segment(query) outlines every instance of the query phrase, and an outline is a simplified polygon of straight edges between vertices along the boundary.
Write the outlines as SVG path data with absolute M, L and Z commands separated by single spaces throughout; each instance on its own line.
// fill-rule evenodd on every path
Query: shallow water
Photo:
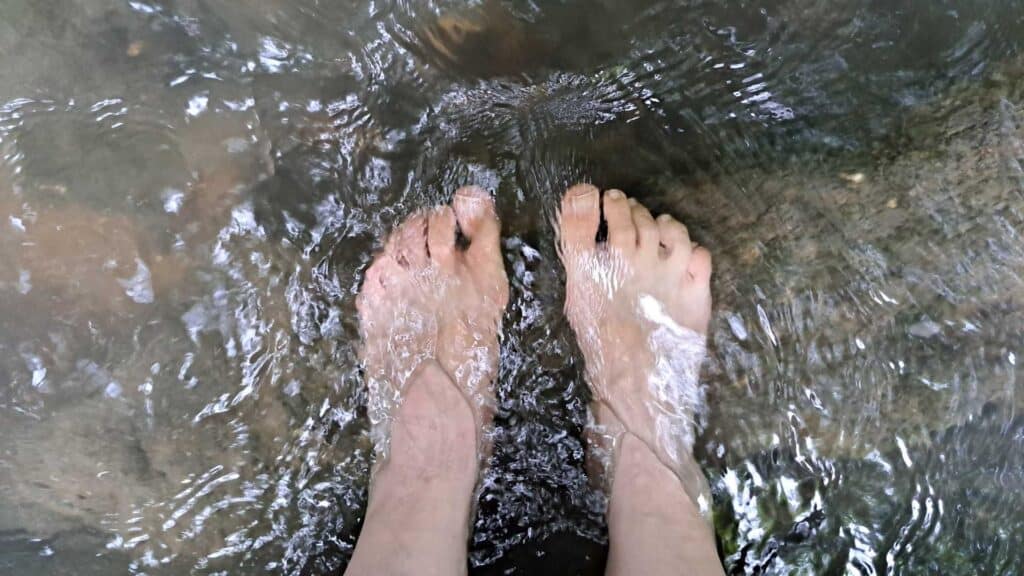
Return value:
M 480 183 L 496 195 L 512 292 L 503 341 L 495 454 L 481 488 L 470 559 L 475 573 L 600 573 L 604 552 L 603 497 L 586 482 L 581 438 L 587 395 L 575 342 L 560 310 L 563 286 L 550 223 L 562 189 L 581 178 L 627 190 L 657 210 L 679 216 L 715 255 L 715 310 L 707 375 L 711 411 L 696 449 L 713 488 L 720 549 L 731 574 L 1023 574 L 1024 392 L 1016 372 L 1024 319 L 1024 60 L 1024 3 L 1008 0 L 897 2 L 792 0 L 772 2 L 428 2 L 8 0 L 0 4 L 0 439 L 0 572 L 23 574 L 306 574 L 339 571 L 350 557 L 365 503 L 370 446 L 355 349 L 354 295 L 381 236 L 409 212 L 447 199 L 460 184 Z

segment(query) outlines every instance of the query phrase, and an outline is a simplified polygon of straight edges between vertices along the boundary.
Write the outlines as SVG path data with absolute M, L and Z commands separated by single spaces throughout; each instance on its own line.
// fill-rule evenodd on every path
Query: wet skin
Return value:
M 358 300 L 371 419 L 378 451 L 366 521 L 347 574 L 456 574 L 466 572 L 466 546 L 473 493 L 498 363 L 498 328 L 509 293 L 498 243 L 500 228 L 491 198 L 477 187 L 458 190 L 452 204 L 412 215 L 396 229 L 367 272 Z M 565 192 L 560 221 L 560 250 L 567 272 L 566 312 L 581 345 L 594 398 L 595 424 L 610 442 L 595 444 L 595 450 L 608 453 L 606 471 L 614 471 L 609 510 L 611 545 L 608 574 L 671 574 L 684 564 L 702 575 L 722 573 L 710 527 L 702 515 L 704 483 L 692 455 L 693 399 L 705 333 L 710 314 L 710 253 L 691 244 L 685 227 L 668 215 L 655 220 L 646 208 L 615 190 L 602 195 L 594 186 L 578 185 Z M 658 341 L 666 327 L 687 347 L 682 386 L 666 394 L 658 374 L 665 362 Z M 609 231 L 607 242 L 596 242 L 603 212 Z M 459 232 L 469 243 L 460 248 Z M 664 317 L 651 316 L 651 307 Z

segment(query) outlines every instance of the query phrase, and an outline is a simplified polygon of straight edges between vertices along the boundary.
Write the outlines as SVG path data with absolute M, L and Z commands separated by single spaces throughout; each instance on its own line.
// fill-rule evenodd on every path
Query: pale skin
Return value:
M 489 419 L 493 380 L 497 374 L 499 325 L 509 294 L 499 246 L 500 227 L 490 195 L 473 187 L 458 190 L 451 205 L 413 215 L 397 228 L 368 271 L 358 300 L 372 421 L 390 439 L 387 457 L 378 455 L 364 525 L 346 575 L 465 575 L 472 500 L 484 443 L 482 431 Z M 601 192 L 591 185 L 578 185 L 565 192 L 559 225 L 560 252 L 567 275 L 566 315 L 577 334 L 594 400 L 591 410 L 597 427 L 616 432 L 604 481 L 609 488 L 608 522 L 610 545 L 607 575 L 723 574 L 712 532 L 694 496 L 703 488 L 689 478 L 699 472 L 688 443 L 682 452 L 665 446 L 648 411 L 640 409 L 653 399 L 643 383 L 655 372 L 657 359 L 650 345 L 650 323 L 637 315 L 637 298 L 650 298 L 677 325 L 702 336 L 710 319 L 711 254 L 691 243 L 686 228 L 670 217 L 653 218 L 647 209 L 618 191 Z M 603 206 L 608 228 L 607 242 L 596 242 Z M 456 241 L 457 229 L 469 241 L 466 247 Z

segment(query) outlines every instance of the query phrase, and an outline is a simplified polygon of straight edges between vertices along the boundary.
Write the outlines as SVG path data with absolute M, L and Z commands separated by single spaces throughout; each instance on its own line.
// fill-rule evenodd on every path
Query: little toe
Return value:
M 712 297 L 710 287 L 710 278 L 712 271 L 712 258 L 710 252 L 702 247 L 694 247 L 692 251 L 686 271 L 682 276 L 682 289 L 676 294 L 681 300 L 679 309 L 683 310 L 682 317 L 682 325 L 701 334 L 706 334 L 711 316 Z
M 386 251 L 378 254 L 365 272 L 360 290 L 356 300 L 356 307 L 361 319 L 368 323 L 371 318 L 378 315 L 380 311 L 380 304 L 387 296 L 388 290 L 401 283 L 407 275 L 405 269 L 399 265 L 390 252 Z
M 394 231 L 389 239 L 385 252 L 389 255 L 402 267 L 407 269 L 422 268 L 428 263 L 427 252 L 427 215 L 421 211 L 410 216 Z
M 608 228 L 608 245 L 628 255 L 635 251 L 637 244 L 637 231 L 632 218 L 630 205 L 626 196 L 622 191 L 613 189 L 606 192 L 603 199 L 603 209 Z
M 688 266 L 688 275 L 691 280 L 708 284 L 713 270 L 711 253 L 706 248 L 698 246 L 693 249 Z
M 656 220 L 659 231 L 659 241 L 662 248 L 662 254 L 663 258 L 678 264 L 684 268 L 689 259 L 692 248 L 687 228 L 681 223 L 669 215 L 663 214 Z
M 600 222 L 600 191 L 591 184 L 577 184 L 566 191 L 563 197 L 559 217 L 559 230 L 560 242 L 563 248 L 571 248 L 575 250 L 592 250 L 596 244 L 596 238 Z

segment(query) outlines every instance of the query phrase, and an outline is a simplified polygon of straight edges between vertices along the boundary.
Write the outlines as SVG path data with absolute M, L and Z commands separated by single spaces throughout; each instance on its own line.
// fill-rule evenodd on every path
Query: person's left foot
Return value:
M 588 383 L 593 394 L 592 411 L 596 424 L 609 439 L 633 435 L 676 475 L 695 503 L 708 503 L 704 478 L 693 457 L 695 413 L 703 408 L 703 393 L 698 379 L 705 352 L 705 336 L 711 313 L 710 280 L 712 269 L 710 252 L 691 242 L 687 228 L 667 214 L 655 219 L 647 208 L 617 189 L 602 193 L 592 185 L 582 184 L 570 188 L 563 197 L 559 228 L 560 254 L 566 270 L 566 312 L 585 360 Z M 621 449 L 614 446 L 607 463 L 614 475 Z M 598 243 L 598 232 L 603 218 L 607 229 L 607 240 Z
M 410 431 L 418 442 L 429 440 L 428 436 L 463 442 L 479 440 L 480 429 L 487 418 L 493 396 L 491 385 L 498 368 L 498 327 L 508 299 L 508 283 L 502 262 L 499 244 L 500 226 L 491 196 L 478 187 L 465 187 L 456 192 L 452 205 L 412 214 L 392 233 L 384 249 L 368 269 L 357 301 L 363 344 L 361 352 L 369 394 L 369 413 L 379 454 L 385 454 L 395 423 L 402 423 L 404 428 L 419 422 L 427 429 Z M 458 406 L 443 408 L 444 397 L 452 398 L 451 390 L 437 391 L 436 377 L 428 377 L 430 393 L 410 393 L 409 387 L 423 379 L 415 375 L 444 372 L 473 411 Z M 449 411 L 424 420 L 433 409 Z

